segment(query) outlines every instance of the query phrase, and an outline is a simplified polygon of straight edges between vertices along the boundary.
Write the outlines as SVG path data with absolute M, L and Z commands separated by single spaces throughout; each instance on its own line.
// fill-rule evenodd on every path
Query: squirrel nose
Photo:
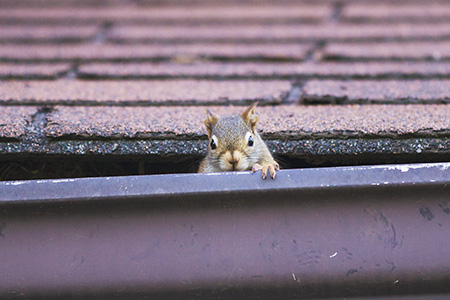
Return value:
M 231 168 L 231 170 L 236 170 L 238 166 L 241 159 L 241 156 L 239 152 L 235 151 L 227 151 L 225 154 L 224 161 L 228 162 L 227 163 Z
M 241 156 L 238 152 L 234 151 L 232 152 L 228 152 L 227 155 L 227 159 L 228 163 L 232 166 L 232 169 L 236 169 L 236 168 L 240 161 L 241 157 Z
M 237 158 L 233 157 L 229 160 L 229 162 L 233 167 L 234 169 L 236 165 L 237 165 L 239 161 Z

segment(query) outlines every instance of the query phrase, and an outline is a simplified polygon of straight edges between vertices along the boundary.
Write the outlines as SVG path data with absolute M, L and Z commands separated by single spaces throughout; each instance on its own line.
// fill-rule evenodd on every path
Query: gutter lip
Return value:
M 0 182 L 0 205 L 10 205 L 27 203 L 32 204 L 74 202 L 113 200 L 156 200 L 169 197 L 174 198 L 180 198 L 191 195 L 226 193 L 240 193 L 253 192 L 262 193 L 280 191 L 335 189 L 354 187 L 354 188 L 384 186 L 441 185 L 450 184 L 450 161 L 440 163 L 426 163 L 356 166 L 297 169 L 287 169 L 278 171 L 275 180 L 270 179 L 262 180 L 261 173 L 241 172 L 201 173 L 151 175 L 83 178 L 7 181 Z

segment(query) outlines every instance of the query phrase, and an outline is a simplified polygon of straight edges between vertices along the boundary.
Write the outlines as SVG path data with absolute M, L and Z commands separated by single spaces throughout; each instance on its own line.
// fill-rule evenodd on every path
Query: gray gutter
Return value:
M 450 163 L 420 164 L 281 170 L 275 180 L 261 180 L 260 174 L 240 173 L 166 175 L 0 182 L 0 297 L 20 296 L 79 296 L 150 297 L 161 296 L 229 298 L 240 296 L 270 298 L 293 298 L 450 293 Z

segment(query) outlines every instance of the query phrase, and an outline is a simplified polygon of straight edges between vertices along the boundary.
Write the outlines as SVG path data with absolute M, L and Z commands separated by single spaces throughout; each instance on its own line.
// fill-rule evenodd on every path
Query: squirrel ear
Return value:
M 256 125 L 259 117 L 258 116 L 254 111 L 254 109 L 257 105 L 259 103 L 255 102 L 246 109 L 241 115 L 241 116 L 243 119 L 250 127 L 253 132 L 255 131 Z
M 209 109 L 206 109 L 206 114 L 207 118 L 204 121 L 204 123 L 208 132 L 208 136 L 211 136 L 212 129 L 214 125 L 215 125 L 219 118 L 217 115 L 209 111 Z

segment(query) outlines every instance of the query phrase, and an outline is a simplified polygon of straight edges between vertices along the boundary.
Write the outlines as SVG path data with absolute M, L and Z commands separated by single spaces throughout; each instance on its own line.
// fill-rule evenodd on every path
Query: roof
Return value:
M 450 148 L 450 4 L 445 1 L 335 1 L 331 0 L 270 2 L 261 0 L 212 2 L 208 1 L 106 0 L 58 0 L 20 1 L 0 0 L 0 154 L 9 159 L 32 155 L 45 158 L 50 155 L 75 156 L 109 155 L 122 156 L 202 156 L 206 151 L 206 131 L 203 127 L 205 105 L 220 114 L 242 111 L 245 105 L 258 101 L 259 129 L 274 154 L 303 159 L 312 162 L 327 158 L 357 160 L 364 157 L 393 160 L 400 155 L 408 161 L 448 160 Z

